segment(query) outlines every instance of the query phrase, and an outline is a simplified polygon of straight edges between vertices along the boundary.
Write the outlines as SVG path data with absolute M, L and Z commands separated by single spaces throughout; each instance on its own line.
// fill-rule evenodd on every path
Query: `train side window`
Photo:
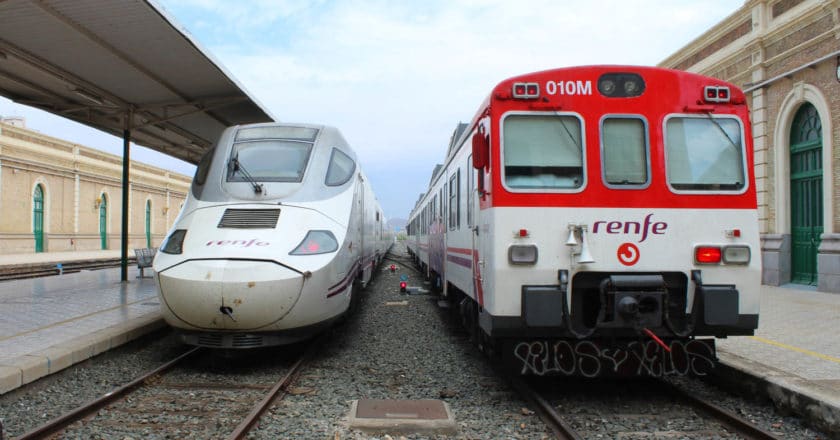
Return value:
M 475 183 L 476 176 L 475 175 L 475 168 L 471 166 L 472 162 L 472 155 L 470 155 L 467 162 L 468 163 L 467 170 L 468 168 L 467 185 L 467 194 L 466 198 L 467 204 L 467 226 L 471 228 L 474 226 L 473 211 L 473 203 Z
M 452 175 L 449 181 L 449 229 L 454 231 L 458 226 L 458 182 L 459 170 L 457 170 L 455 174 Z
M 616 187 L 643 187 L 649 182 L 649 150 L 646 123 L 642 118 L 631 116 L 608 116 L 601 120 L 601 146 L 603 169 L 603 179 L 607 186 Z
M 342 151 L 336 148 L 333 148 L 331 157 L 327 172 L 325 183 L 328 186 L 340 186 L 350 180 L 355 170 L 355 161 L 348 155 Z
M 532 114 L 511 114 L 505 117 L 503 124 L 503 146 L 504 178 L 505 186 L 513 190 L 550 189 L 575 189 L 582 188 L 584 180 L 584 163 L 581 121 L 575 115 Z
M 200 161 L 196 169 L 195 175 L 193 180 L 195 184 L 200 186 L 205 184 L 209 171 L 215 149 L 211 149 L 210 151 L 206 152 Z
M 733 117 L 709 115 L 705 117 L 685 116 L 671 116 L 665 122 L 665 141 L 666 171 L 668 183 L 671 188 L 678 191 L 742 191 L 746 189 L 746 175 L 745 156 L 743 142 L 743 128 L 739 119 Z
M 444 196 L 446 184 L 444 179 L 444 183 L 439 192 L 439 204 L 440 202 L 439 211 L 439 216 L 441 217 L 441 221 L 445 224 L 446 209 L 445 207 L 446 203 L 445 194 Z

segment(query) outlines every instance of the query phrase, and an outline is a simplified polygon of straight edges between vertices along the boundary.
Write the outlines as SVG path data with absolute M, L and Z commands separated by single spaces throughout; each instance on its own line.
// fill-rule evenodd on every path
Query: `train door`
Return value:
M 479 222 L 477 221 L 479 209 L 479 194 L 476 185 L 476 170 L 472 165 L 472 154 L 468 160 L 468 168 L 467 213 L 467 223 L 470 230 L 472 258 L 472 274 L 473 282 L 472 297 L 481 304 L 483 303 L 483 292 L 479 248 Z

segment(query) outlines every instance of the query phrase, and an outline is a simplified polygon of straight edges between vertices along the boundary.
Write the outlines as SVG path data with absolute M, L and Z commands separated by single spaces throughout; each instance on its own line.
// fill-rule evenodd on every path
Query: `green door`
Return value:
M 151 207 L 151 201 L 147 199 L 145 214 L 145 222 L 146 244 L 146 248 L 151 248 Z
M 35 187 L 33 199 L 33 230 L 35 242 L 35 252 L 44 252 L 43 237 L 43 225 L 44 203 L 43 187 L 40 184 Z
M 102 194 L 99 209 L 99 225 L 101 244 L 101 249 L 105 250 L 108 248 L 107 235 L 107 198 L 105 194 Z
M 817 253 L 823 228 L 822 154 L 822 142 L 821 123 L 816 109 L 813 105 L 805 103 L 796 113 L 791 130 L 790 145 L 791 230 L 792 238 L 792 283 L 817 285 Z

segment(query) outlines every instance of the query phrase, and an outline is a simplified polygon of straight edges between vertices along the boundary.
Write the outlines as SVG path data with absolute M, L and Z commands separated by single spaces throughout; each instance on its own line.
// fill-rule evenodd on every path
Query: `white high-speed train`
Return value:
M 312 337 L 348 311 L 357 287 L 364 287 L 393 241 L 380 207 L 354 153 L 337 129 L 323 125 L 270 123 L 229 127 L 198 165 L 187 201 L 153 262 L 164 318 L 188 344 L 218 348 L 248 348 L 286 344 Z

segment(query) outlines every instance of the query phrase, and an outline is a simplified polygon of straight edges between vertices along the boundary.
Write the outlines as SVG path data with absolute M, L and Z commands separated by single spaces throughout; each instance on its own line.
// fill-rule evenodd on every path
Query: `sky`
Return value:
M 389 0 L 296 0 L 154 0 L 279 121 L 321 123 L 337 127 L 352 146 L 388 218 L 406 218 L 419 195 L 426 190 L 434 165 L 443 161 L 451 135 L 458 122 L 469 122 L 480 104 L 495 85 L 506 78 L 525 73 L 566 66 L 597 64 L 657 65 L 742 6 L 743 0 Z M 0 116 L 25 116 L 30 129 L 116 154 L 123 152 L 121 139 L 1 98 Z M 133 147 L 131 158 L 192 176 L 194 166 L 141 147 Z

